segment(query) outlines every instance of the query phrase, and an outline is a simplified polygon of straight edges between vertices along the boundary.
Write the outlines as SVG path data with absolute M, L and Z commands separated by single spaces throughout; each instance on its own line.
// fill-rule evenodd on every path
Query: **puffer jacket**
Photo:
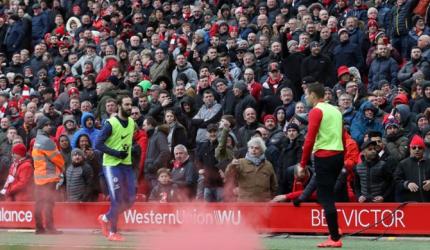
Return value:
M 385 144 L 387 149 L 395 160 L 400 161 L 407 157 L 409 152 L 409 148 L 408 145 L 409 141 L 407 137 L 402 135 L 405 134 L 401 131 L 398 131 L 400 132 L 396 135 L 385 136 L 384 143 Z
M 394 176 L 396 183 L 397 183 L 397 187 L 402 194 L 403 201 L 428 202 L 430 202 L 430 191 L 425 191 L 423 188 L 423 180 L 430 180 L 430 160 L 426 159 L 418 160 L 415 158 L 410 157 L 401 161 L 396 170 Z M 418 192 L 411 192 L 408 188 L 408 184 L 412 182 L 419 186 Z
M 393 190 L 393 178 L 390 169 L 384 161 L 377 160 L 372 162 L 369 162 L 364 160 L 354 168 L 355 178 L 354 184 L 356 193 L 357 199 L 361 196 L 366 197 L 366 201 L 370 202 L 377 196 L 382 196 L 386 202 L 391 195 Z
M 413 75 L 415 73 L 419 70 L 420 71 L 424 74 L 424 79 L 429 80 L 430 80 L 430 63 L 423 57 L 418 61 L 414 62 L 413 60 L 409 61 L 401 68 L 397 74 L 397 77 L 399 81 L 404 83 L 411 87 L 414 82 Z
M 417 5 L 418 1 L 419 0 L 406 0 L 405 3 L 400 6 L 396 6 L 395 4 L 391 10 L 391 22 L 390 30 L 392 35 L 395 36 L 400 36 L 407 35 L 412 26 L 411 18 L 413 14 L 412 9 Z
M 147 131 L 148 139 L 148 143 L 145 162 L 144 168 L 145 178 L 151 178 L 151 177 L 155 179 L 156 173 L 158 169 L 164 167 L 168 167 L 168 163 L 170 159 L 171 154 L 169 149 L 167 140 L 168 130 L 167 126 L 158 126 L 155 130 Z
M 369 78 L 368 89 L 370 91 L 377 89 L 379 81 L 386 80 L 390 82 L 391 86 L 397 86 L 398 82 L 397 75 L 398 70 L 398 66 L 396 61 L 390 57 L 386 58 L 376 57 L 372 62 L 370 66 L 368 78 Z

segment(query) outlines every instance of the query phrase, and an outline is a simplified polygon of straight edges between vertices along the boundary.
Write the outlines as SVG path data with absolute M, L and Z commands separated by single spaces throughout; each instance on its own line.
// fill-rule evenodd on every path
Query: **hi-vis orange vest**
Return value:
M 32 153 L 32 155 L 34 162 L 34 180 L 36 185 L 43 185 L 48 183 L 57 182 L 60 180 L 60 176 L 64 169 L 65 168 L 64 163 L 65 163 L 63 158 L 55 143 L 47 136 L 40 133 L 38 133 L 36 137 L 35 142 Z

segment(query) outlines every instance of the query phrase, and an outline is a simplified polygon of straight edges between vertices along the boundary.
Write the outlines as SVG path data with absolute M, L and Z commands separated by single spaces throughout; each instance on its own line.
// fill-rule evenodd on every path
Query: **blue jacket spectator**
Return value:
M 350 132 L 353 139 L 360 145 L 364 142 L 364 136 L 366 132 L 371 130 L 381 132 L 379 133 L 384 133 L 384 129 L 382 124 L 380 120 L 376 118 L 376 113 L 377 115 L 378 110 L 371 102 L 367 101 L 361 105 L 359 110 L 353 120 L 351 126 Z
M 21 50 L 21 46 L 24 38 L 23 25 L 23 24 L 18 15 L 12 15 L 9 19 L 9 26 L 7 30 L 4 43 L 6 46 L 8 52 L 11 53 Z
M 82 134 L 86 134 L 89 136 L 91 143 L 92 147 L 95 148 L 96 138 L 99 134 L 100 130 L 95 128 L 94 127 L 95 122 L 95 118 L 93 114 L 91 113 L 85 112 L 82 114 L 81 121 L 81 128 L 77 131 L 75 133 L 72 140 L 72 148 L 74 148 L 78 147 L 78 142 L 79 138 Z M 92 122 L 87 120 L 91 119 L 93 121 Z

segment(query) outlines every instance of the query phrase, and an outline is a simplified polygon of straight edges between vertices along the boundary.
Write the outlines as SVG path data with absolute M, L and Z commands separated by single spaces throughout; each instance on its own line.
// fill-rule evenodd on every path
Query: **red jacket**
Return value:
M 9 175 L 11 175 L 15 178 L 14 181 L 9 184 L 6 189 L 6 199 L 10 201 L 31 201 L 33 198 L 33 171 L 34 173 L 32 161 L 30 158 L 26 158 L 17 163 L 12 163 L 9 171 Z
M 141 129 L 140 129 L 134 133 L 134 138 L 141 149 L 141 156 L 140 161 L 138 174 L 137 178 L 138 182 L 138 193 L 146 193 L 146 188 L 147 188 L 144 182 L 144 161 L 145 163 L 147 149 L 148 139 L 147 135 L 145 131 Z

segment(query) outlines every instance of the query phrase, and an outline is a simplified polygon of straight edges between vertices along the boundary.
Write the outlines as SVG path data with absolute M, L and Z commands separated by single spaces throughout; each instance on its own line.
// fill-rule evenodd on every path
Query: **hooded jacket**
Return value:
M 408 105 L 402 104 L 400 104 L 396 106 L 395 111 L 399 113 L 401 121 L 400 120 L 400 125 L 403 132 L 406 137 L 411 138 L 413 134 L 417 131 L 417 128 L 412 118 L 412 114 Z
M 86 127 L 86 121 L 89 119 L 93 119 L 94 125 L 95 123 L 95 118 L 93 114 L 91 113 L 85 112 L 82 114 L 81 121 L 81 128 L 75 132 L 71 142 L 72 144 L 72 148 L 76 148 L 78 146 L 78 142 L 79 138 L 82 134 L 87 134 L 89 137 L 92 145 L 94 149 L 97 135 L 99 134 L 100 130 L 93 127 Z
M 370 130 L 373 130 L 378 131 L 382 133 L 384 132 L 383 126 L 380 120 L 375 118 L 378 112 L 378 108 L 374 107 L 372 103 L 367 101 L 368 102 L 365 102 L 361 105 L 359 110 L 356 114 L 356 115 L 352 121 L 351 130 L 350 128 L 352 138 L 360 145 L 363 143 L 365 133 Z M 373 119 L 369 119 L 365 117 L 365 110 L 366 110 L 369 109 L 373 110 L 374 114 L 374 118 Z
M 180 66 L 175 67 L 175 68 L 172 73 L 172 81 L 175 85 L 176 81 L 176 79 L 179 74 L 183 73 L 187 76 L 192 87 L 194 87 L 197 85 L 198 79 L 197 73 L 192 67 L 191 63 L 187 62 L 187 64 L 183 67 L 178 67 Z

